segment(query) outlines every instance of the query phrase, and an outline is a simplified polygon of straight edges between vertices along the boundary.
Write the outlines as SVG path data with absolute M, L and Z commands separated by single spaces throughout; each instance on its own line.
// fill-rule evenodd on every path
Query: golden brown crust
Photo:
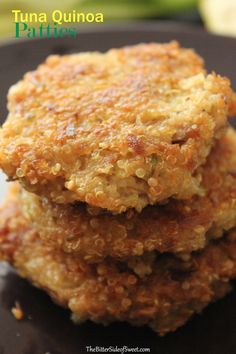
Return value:
M 174 330 L 185 323 L 194 313 L 198 313 L 209 303 L 225 295 L 230 290 L 229 279 L 236 277 L 236 231 L 231 231 L 228 236 L 219 241 L 210 243 L 201 253 L 197 253 L 185 262 L 170 255 L 157 256 L 151 253 L 144 256 L 130 259 L 128 263 L 115 262 L 110 259 L 98 264 L 89 264 L 72 255 L 68 255 L 45 244 L 39 239 L 37 234 L 20 215 L 19 205 L 16 201 L 10 200 L 7 207 L 8 217 L 1 210 L 0 227 L 0 255 L 11 262 L 22 276 L 27 278 L 34 284 L 49 293 L 55 301 L 71 310 L 76 320 L 81 321 L 90 319 L 96 322 L 107 323 L 114 321 L 127 321 L 135 325 L 141 325 L 148 324 L 161 335 Z
M 176 41 L 168 44 L 145 44 L 111 50 L 105 54 L 97 53 L 86 53 L 61 57 L 57 56 L 49 57 L 36 71 L 26 74 L 24 79 L 10 89 L 8 105 L 10 113 L 0 133 L 0 165 L 10 178 L 20 180 L 27 189 L 48 197 L 58 203 L 81 201 L 116 212 L 122 212 L 129 208 L 135 208 L 139 211 L 148 204 L 153 204 L 173 196 L 179 199 L 188 198 L 199 192 L 199 178 L 193 174 L 197 167 L 203 163 L 210 150 L 215 138 L 226 124 L 227 115 L 236 112 L 236 98 L 232 91 L 228 80 L 214 74 L 206 76 L 202 61 L 193 51 L 180 48 Z
M 171 200 L 166 205 L 146 207 L 140 214 L 130 210 L 124 214 L 112 215 L 85 205 L 57 205 L 44 198 L 40 198 L 23 190 L 21 196 L 24 213 L 39 233 L 41 238 L 68 253 L 76 253 L 88 262 L 97 262 L 107 256 L 122 259 L 132 256 L 138 256 L 154 250 L 162 252 L 188 253 L 203 248 L 211 237 L 220 237 L 224 231 L 236 226 L 236 134 L 232 129 L 228 129 L 227 133 L 217 142 L 207 160 L 206 164 L 199 169 L 203 179 L 202 186 L 206 191 L 206 196 L 196 196 L 189 200 L 183 201 Z

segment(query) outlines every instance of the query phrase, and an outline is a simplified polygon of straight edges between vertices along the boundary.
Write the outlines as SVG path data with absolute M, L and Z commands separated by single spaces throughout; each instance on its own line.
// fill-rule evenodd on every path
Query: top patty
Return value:
M 228 80 L 214 74 L 206 75 L 202 59 L 191 50 L 183 49 L 175 42 L 167 44 L 145 44 L 111 50 L 104 54 L 98 53 L 87 53 L 64 56 L 51 56 L 35 71 L 25 75 L 24 79 L 10 89 L 8 107 L 10 112 L 7 120 L 0 132 L 0 165 L 10 178 L 19 179 L 28 190 L 47 197 L 57 203 L 65 203 L 81 201 L 116 212 L 122 212 L 129 208 L 135 208 L 139 211 L 148 204 L 153 204 L 173 196 L 179 199 L 184 199 L 200 192 L 198 176 L 193 176 L 195 169 L 204 162 L 210 150 L 214 140 L 226 123 L 227 115 L 233 114 L 236 108 L 236 99 Z

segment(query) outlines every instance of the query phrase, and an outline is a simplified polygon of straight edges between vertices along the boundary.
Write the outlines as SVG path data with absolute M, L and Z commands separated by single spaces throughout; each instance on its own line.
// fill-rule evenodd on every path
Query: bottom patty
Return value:
M 28 279 L 35 285 L 45 290 L 56 302 L 72 311 L 74 319 L 79 322 L 89 319 L 93 321 L 106 324 L 115 321 L 126 321 L 135 325 L 142 325 L 146 324 L 162 335 L 175 330 L 182 325 L 195 313 L 199 313 L 209 303 L 224 296 L 230 289 L 230 279 L 236 278 L 236 231 L 232 230 L 219 240 L 210 242 L 206 248 L 185 260 L 181 260 L 170 254 L 147 253 L 141 257 L 132 257 L 126 262 L 119 262 L 108 258 L 99 264 L 89 264 L 72 254 L 66 254 L 46 244 L 38 237 L 37 233 L 22 215 L 19 203 L 17 199 L 17 191 L 13 190 L 1 210 L 0 215 L 0 257 L 10 262 L 22 276 Z

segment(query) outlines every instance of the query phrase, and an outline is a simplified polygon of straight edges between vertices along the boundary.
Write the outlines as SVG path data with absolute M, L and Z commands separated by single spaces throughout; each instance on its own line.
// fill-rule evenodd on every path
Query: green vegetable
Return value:
M 49 13 L 57 9 L 67 12 L 74 10 L 78 12 L 84 12 L 86 13 L 91 12 L 96 13 L 101 11 L 104 15 L 105 21 L 110 19 L 115 20 L 140 19 L 144 18 L 159 17 L 173 14 L 177 12 L 196 8 L 197 4 L 197 0 L 4 0 L 0 2 L 0 36 L 12 35 L 14 30 L 13 21 L 12 9 L 19 9 L 25 12 L 44 12 Z
M 80 0 L 78 3 L 77 10 L 87 12 L 103 12 L 106 19 L 130 19 L 161 16 L 168 15 L 181 11 L 196 8 L 197 4 L 197 0 Z
M 151 154 L 150 161 L 151 159 L 151 164 L 153 169 L 156 167 L 157 163 L 157 157 L 153 154 L 152 156 Z

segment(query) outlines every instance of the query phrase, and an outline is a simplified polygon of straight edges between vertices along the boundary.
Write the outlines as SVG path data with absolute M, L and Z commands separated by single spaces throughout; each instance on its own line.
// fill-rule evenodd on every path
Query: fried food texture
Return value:
M 203 163 L 227 122 L 227 116 L 236 113 L 236 99 L 228 80 L 215 74 L 206 74 L 202 59 L 191 50 L 181 48 L 175 41 L 167 44 L 143 44 L 111 50 L 104 54 L 96 52 L 61 56 L 51 56 L 34 71 L 26 74 L 23 79 L 10 89 L 8 97 L 9 114 L 7 120 L 0 131 L 0 166 L 11 179 L 18 179 L 25 188 L 58 203 L 65 204 L 79 201 L 117 213 L 133 208 L 140 212 L 145 206 L 163 201 L 170 197 L 185 199 L 202 192 L 199 186 L 200 176 L 194 172 Z
M 42 242 L 35 231 L 21 214 L 19 203 L 13 197 L 9 199 L 1 211 L 0 226 L 0 256 L 10 262 L 22 276 L 26 278 L 36 286 L 43 289 L 59 304 L 71 310 L 74 320 L 78 322 L 89 320 L 105 324 L 115 321 L 127 321 L 134 325 L 148 325 L 159 334 L 163 335 L 180 327 L 195 313 L 201 312 L 203 308 L 211 302 L 224 296 L 230 289 L 229 280 L 236 277 L 236 232 L 232 230 L 220 240 L 212 241 L 202 252 L 193 254 L 188 260 L 183 261 L 169 254 L 161 255 L 155 253 L 148 253 L 141 257 L 131 257 L 128 262 L 118 262 L 108 258 L 99 264 L 88 264 L 76 256 L 66 254 Z
M 183 201 L 173 199 L 164 205 L 146 207 L 141 213 L 131 210 L 119 215 L 112 215 L 101 210 L 84 204 L 70 205 L 57 205 L 46 198 L 42 198 L 22 190 L 20 197 L 24 215 L 38 232 L 41 238 L 55 247 L 60 248 L 68 253 L 75 253 L 89 263 L 97 262 L 108 256 L 121 260 L 133 256 L 139 256 L 147 252 L 156 251 L 161 252 L 172 252 L 180 254 L 187 253 L 204 248 L 210 239 L 222 236 L 224 231 L 236 226 L 236 133 L 230 127 L 225 134 L 215 145 L 204 166 L 199 169 L 202 176 L 202 187 L 205 191 L 205 196 L 196 196 L 191 199 Z

